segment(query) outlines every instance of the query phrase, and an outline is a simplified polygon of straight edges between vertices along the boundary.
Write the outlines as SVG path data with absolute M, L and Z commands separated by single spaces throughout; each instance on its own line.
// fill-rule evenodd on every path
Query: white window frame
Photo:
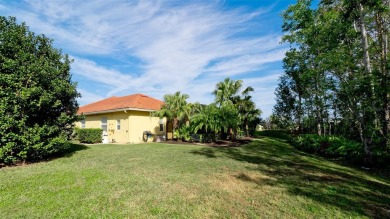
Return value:
M 108 131 L 108 122 L 107 117 L 101 117 L 101 128 L 103 131 Z M 106 130 L 104 128 L 105 125 Z
M 116 130 L 121 130 L 121 126 L 120 119 L 117 119 L 116 122 Z
M 86 121 L 84 120 L 79 121 L 81 122 L 81 127 L 83 130 L 86 126 Z

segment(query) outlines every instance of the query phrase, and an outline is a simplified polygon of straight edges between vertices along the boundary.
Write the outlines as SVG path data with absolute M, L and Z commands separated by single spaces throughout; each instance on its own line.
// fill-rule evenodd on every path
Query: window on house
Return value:
M 107 117 L 102 117 L 101 120 L 101 128 L 103 131 L 107 131 Z
M 116 129 L 119 130 L 121 129 L 120 120 L 119 119 L 115 122 L 117 122 L 116 125 Z
M 163 119 L 160 119 L 159 121 L 159 125 L 160 131 L 164 131 L 163 128 Z
M 81 120 L 81 128 L 85 128 L 85 120 Z

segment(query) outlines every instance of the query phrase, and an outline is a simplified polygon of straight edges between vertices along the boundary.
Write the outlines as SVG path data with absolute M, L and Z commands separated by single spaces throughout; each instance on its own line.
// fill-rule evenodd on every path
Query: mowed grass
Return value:
M 0 168 L 0 218 L 7 218 L 374 218 L 390 218 L 390 183 L 388 178 L 376 176 L 355 168 L 346 167 L 330 161 L 300 152 L 282 140 L 274 138 L 263 138 L 259 140 L 238 148 L 219 148 L 200 146 L 162 144 L 158 143 L 130 145 L 103 145 L 77 146 L 74 152 L 65 157 L 46 162 L 14 167 Z

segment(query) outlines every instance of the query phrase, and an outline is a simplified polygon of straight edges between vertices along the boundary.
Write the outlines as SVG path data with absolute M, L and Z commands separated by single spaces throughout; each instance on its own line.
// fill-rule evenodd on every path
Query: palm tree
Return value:
M 229 128 L 237 129 L 239 123 L 239 119 L 237 111 L 234 105 L 230 103 L 224 103 L 221 107 L 217 107 L 215 103 L 202 107 L 200 111 L 191 117 L 191 123 L 194 127 L 194 131 L 195 133 L 202 129 L 205 133 L 210 134 L 217 134 L 226 133 Z
M 261 114 L 262 113 L 260 109 L 257 109 L 255 104 L 252 100 L 252 96 L 249 95 L 249 93 L 254 91 L 253 87 L 249 86 L 243 91 L 242 91 L 241 95 L 242 97 L 239 96 L 237 100 L 237 105 L 239 113 L 242 126 L 245 131 L 246 136 L 249 136 L 249 124 L 254 121 L 258 120 Z
M 218 82 L 215 89 L 213 93 L 215 96 L 215 102 L 220 108 L 225 102 L 229 102 L 234 103 L 234 99 L 237 98 L 237 94 L 241 88 L 242 86 L 242 80 L 239 80 L 235 81 L 229 78 L 229 77 L 224 80 L 225 81 L 219 82 Z
M 255 103 L 251 100 L 251 96 L 246 96 L 242 99 L 241 99 L 239 103 L 238 103 L 240 119 L 242 123 L 242 126 L 245 131 L 246 136 L 249 136 L 249 124 L 254 121 L 258 120 L 261 114 L 262 113 L 260 109 L 257 109 Z
M 209 105 L 200 107 L 199 111 L 195 114 L 192 116 L 191 121 L 194 127 L 194 131 L 196 134 L 199 130 L 203 130 L 207 133 L 214 132 L 216 133 L 219 129 L 220 131 L 220 125 L 217 123 L 218 109 L 215 105 L 216 104 L 211 104 Z
M 180 121 L 184 120 L 188 122 L 191 110 L 191 105 L 187 103 L 187 99 L 189 98 L 189 95 L 185 94 L 181 94 L 180 91 L 179 91 L 174 94 L 168 94 L 164 96 L 164 104 L 159 111 L 154 112 L 153 114 L 154 116 L 158 116 L 161 118 L 166 117 L 168 121 L 172 121 L 173 127 L 173 133 L 179 127 Z
M 227 78 L 224 81 L 217 83 L 216 87 L 213 93 L 215 96 L 215 102 L 220 108 L 225 106 L 232 105 L 237 109 L 239 117 L 239 122 L 241 122 L 243 127 L 246 131 L 246 135 L 249 135 L 249 128 L 248 124 L 256 120 L 261 115 L 261 110 L 257 109 L 249 94 L 249 93 L 254 91 L 253 87 L 250 86 L 246 88 L 240 93 L 239 92 L 242 87 L 243 80 L 237 80 L 237 81 Z M 234 132 L 233 138 L 235 138 L 237 133 L 237 127 L 234 118 L 225 117 L 226 121 L 231 125 L 228 128 Z M 229 122 L 230 119 L 233 122 Z

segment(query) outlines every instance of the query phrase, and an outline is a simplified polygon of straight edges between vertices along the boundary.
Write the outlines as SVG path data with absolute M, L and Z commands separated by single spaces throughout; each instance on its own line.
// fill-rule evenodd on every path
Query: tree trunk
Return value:
M 318 135 L 322 135 L 321 126 L 321 124 L 318 120 L 317 123 L 317 133 Z
M 364 11 L 363 6 L 360 2 L 359 5 L 359 10 L 360 20 L 359 25 L 360 23 L 361 41 L 363 49 L 364 65 L 369 74 L 371 74 L 372 71 L 370 58 L 369 51 L 368 40 L 366 28 L 364 22 Z
M 370 57 L 369 52 L 368 38 L 365 24 L 364 19 L 365 15 L 364 10 L 362 3 L 359 3 L 358 7 L 359 7 L 360 26 L 361 38 L 361 42 L 363 50 L 363 60 L 364 66 L 368 74 L 368 78 L 370 82 L 370 87 L 372 88 L 368 92 L 368 98 L 371 99 L 371 104 L 373 115 L 373 124 L 376 130 L 380 130 L 379 126 L 379 118 L 375 104 L 376 96 L 375 94 L 374 83 L 372 76 L 372 70 Z M 373 162 L 372 158 L 371 143 L 368 138 L 363 135 L 363 130 L 362 126 L 364 123 L 364 121 L 360 121 L 358 126 L 359 128 L 359 135 L 361 136 L 363 144 L 364 144 L 365 160 L 366 165 L 371 165 Z M 365 122 L 371 122 L 370 120 Z
M 246 136 L 249 137 L 249 131 L 248 122 L 246 118 L 245 120 L 244 124 L 245 122 Z
M 298 135 L 301 134 L 302 130 L 302 99 L 301 94 L 298 94 L 298 111 L 297 115 L 298 119 L 297 117 L 298 121 Z
M 362 128 L 362 123 L 360 121 L 356 121 L 359 134 L 360 137 L 363 144 L 365 156 L 364 159 L 364 164 L 368 166 L 372 166 L 373 164 L 373 159 L 372 152 L 370 147 L 370 143 L 369 143 L 367 138 L 364 135 L 363 126 Z
M 381 133 L 383 137 L 382 143 L 385 145 L 389 145 L 389 136 L 388 136 L 390 128 L 390 105 L 389 101 L 390 99 L 389 80 L 389 76 L 388 57 L 388 34 L 389 30 L 386 26 L 389 18 L 388 17 L 386 21 L 386 14 L 379 12 L 377 12 L 376 16 L 376 20 L 378 37 L 378 41 L 381 49 L 380 60 L 380 68 L 382 74 L 381 87 L 383 90 L 381 93 L 382 99 L 381 97 L 382 104 L 381 108 L 380 119 L 382 122 L 382 127 Z M 382 4 L 390 8 L 390 1 L 383 0 Z
M 175 131 L 178 127 L 178 124 L 179 122 L 177 118 L 174 118 L 173 121 L 172 126 L 173 138 L 176 138 L 174 137 L 178 138 L 178 136 L 175 136 Z

